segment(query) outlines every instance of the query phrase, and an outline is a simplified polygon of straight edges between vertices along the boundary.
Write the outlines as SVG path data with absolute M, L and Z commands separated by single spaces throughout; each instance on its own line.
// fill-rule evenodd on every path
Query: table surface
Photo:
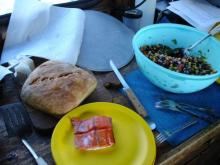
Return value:
M 164 143 L 157 147 L 157 153 L 156 164 L 210 164 L 215 165 L 219 164 L 220 160 L 220 154 L 219 150 L 220 142 L 220 121 L 218 121 L 198 133 L 190 139 L 175 148 L 171 147 L 168 143 Z M 28 151 L 23 145 L 20 140 L 15 137 L 8 137 L 2 116 L 0 115 L 0 164 L 2 165 L 6 164 L 7 165 L 17 164 L 28 165 L 36 164 L 33 158 Z M 127 98 L 115 90 L 108 90 L 102 85 L 107 82 L 119 83 L 113 72 L 100 73 L 94 72 L 95 75 L 98 81 L 98 85 L 96 89 L 82 104 L 99 101 L 112 102 L 124 105 L 130 108 L 133 108 Z M 40 132 L 34 131 L 31 136 L 28 137 L 27 140 L 32 146 L 38 154 L 42 156 L 49 164 L 55 164 L 52 157 L 51 152 L 50 143 L 52 131 Z M 123 68 L 121 70 L 123 74 L 127 73 L 133 70 L 137 67 L 135 60 L 134 60 Z M 0 105 L 4 105 L 3 104 L 8 101 L 4 99 L 2 95 L 2 87 L 0 82 Z M 35 115 L 34 110 L 28 109 L 30 114 Z M 0 37 L 0 51 L 2 48 L 3 42 Z M 158 134 L 155 131 L 154 134 Z M 1 28 L 0 26 L 0 31 L 2 31 Z M 219 36 L 220 39 L 220 33 Z
M 195 152 L 209 140 L 219 136 L 220 132 L 220 126 L 219 121 L 213 125 L 199 133 L 183 144 L 174 148 L 165 143 L 157 147 L 157 157 L 156 164 L 169 164 L 175 160 L 174 164 L 186 159 L 189 154 L 192 154 L 189 147 L 195 148 Z M 28 151 L 22 144 L 20 140 L 15 137 L 9 138 L 6 131 L 2 116 L 0 116 L 0 164 L 18 164 L 27 165 L 36 164 L 33 158 Z M 117 90 L 108 90 L 103 86 L 106 82 L 119 83 L 113 72 L 108 72 L 104 73 L 94 73 L 98 81 L 98 85 L 96 89 L 82 104 L 92 102 L 102 101 L 118 103 L 124 105 L 128 107 L 133 108 L 125 96 L 121 95 Z M 44 134 L 34 131 L 31 136 L 27 138 L 28 142 L 30 143 L 37 153 L 41 155 L 49 164 L 54 164 L 53 157 L 52 159 L 50 144 L 51 136 L 51 132 Z M 127 73 L 137 67 L 135 60 L 134 60 L 125 67 L 121 69 L 123 74 Z M 4 104 L 5 100 L 0 97 L 0 105 Z M 0 86 L 0 96 L 2 96 L 1 92 L 2 90 Z M 32 113 L 32 112 L 29 108 L 29 112 Z M 153 133 L 156 134 L 156 132 Z

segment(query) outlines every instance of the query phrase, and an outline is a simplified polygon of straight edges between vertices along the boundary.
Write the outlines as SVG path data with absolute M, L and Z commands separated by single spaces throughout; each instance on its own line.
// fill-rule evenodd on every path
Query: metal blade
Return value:
M 128 88 L 130 88 L 128 85 L 119 71 L 112 60 L 110 60 L 110 65 L 117 77 L 123 86 L 123 87 L 127 89 Z
M 126 91 L 126 89 L 131 90 L 129 86 L 126 82 L 123 77 L 120 73 L 119 71 L 112 60 L 110 60 L 110 65 L 116 75 L 123 86 L 124 87 L 124 91 Z M 156 124 L 150 119 L 149 120 L 148 116 L 144 117 L 143 117 L 146 121 L 151 129 L 152 130 L 154 130 L 156 128 Z M 131 102 L 132 102 L 131 98 L 127 95 L 127 96 Z M 141 113 L 140 115 L 142 116 Z M 135 97 L 136 99 L 136 96 Z

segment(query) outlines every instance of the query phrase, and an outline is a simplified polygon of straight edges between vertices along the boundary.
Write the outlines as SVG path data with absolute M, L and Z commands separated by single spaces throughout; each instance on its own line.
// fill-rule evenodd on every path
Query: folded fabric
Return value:
M 14 6 L 7 31 L 7 35 L 5 41 L 1 57 L 0 63 L 5 63 L 11 60 L 18 59 L 22 56 L 33 56 L 38 57 L 69 63 L 75 65 L 79 54 L 83 37 L 85 18 L 85 13 L 83 10 L 75 8 L 65 8 L 54 6 L 51 4 L 43 3 L 37 0 L 18 0 L 14 2 Z
M 177 102 L 190 104 L 201 107 L 207 107 L 212 108 L 216 115 L 220 116 L 220 104 L 219 100 L 220 96 L 220 85 L 214 84 L 207 88 L 201 91 L 193 93 L 187 94 L 178 94 L 167 92 L 155 86 L 142 74 L 140 70 L 135 70 L 124 76 L 126 81 L 134 92 L 147 111 L 151 119 L 156 123 L 157 127 L 157 131 L 162 133 L 165 131 L 173 131 L 179 128 L 190 120 L 192 120 L 192 116 L 187 114 L 182 114 L 177 112 L 173 112 L 168 110 L 155 109 L 155 103 L 162 100 L 167 99 L 173 100 Z M 166 140 L 172 145 L 177 145 L 181 143 L 189 138 L 193 135 L 201 130 L 206 127 L 209 123 L 202 120 L 198 119 L 198 122 L 194 125 L 183 130 L 183 131 L 176 133 Z M 192 111 L 203 115 L 207 115 L 194 111 Z

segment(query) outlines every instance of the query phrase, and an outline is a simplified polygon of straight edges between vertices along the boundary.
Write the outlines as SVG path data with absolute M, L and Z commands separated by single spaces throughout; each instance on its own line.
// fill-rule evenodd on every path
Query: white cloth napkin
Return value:
M 40 57 L 52 60 L 56 60 L 69 63 L 75 65 L 79 54 L 83 36 L 85 18 L 85 14 L 83 10 L 72 8 L 64 8 L 53 6 L 50 4 L 43 3 L 36 0 L 16 0 L 14 6 L 13 12 L 10 19 L 9 25 L 5 42 L 0 62 L 2 63 L 9 62 L 20 59 L 23 56 L 29 55 L 30 56 Z M 7 69 L 3 67 L 0 67 L 0 81 L 4 76 L 4 75 L 11 71 L 6 71 Z M 22 68 L 26 68 L 25 63 L 21 63 Z M 18 61 L 21 62 L 22 60 Z
M 11 17 L 9 25 L 1 59 L 1 63 L 7 62 L 12 59 L 16 59 L 16 57 L 26 55 L 41 57 L 53 60 L 57 60 L 73 64 L 75 64 L 80 51 L 80 48 L 82 41 L 84 27 L 85 17 L 84 11 L 79 9 L 71 8 L 64 8 L 52 6 L 52 5 L 40 2 L 37 0 L 16 0 L 14 5 L 14 9 Z

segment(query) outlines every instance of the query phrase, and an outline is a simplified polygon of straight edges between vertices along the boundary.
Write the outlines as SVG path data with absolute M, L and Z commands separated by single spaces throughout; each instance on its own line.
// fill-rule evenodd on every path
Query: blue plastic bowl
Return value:
M 177 48 L 182 47 L 184 48 L 189 46 L 199 39 L 201 39 L 206 33 L 197 30 L 197 29 L 187 26 L 175 24 L 157 24 L 143 28 L 136 33 L 133 39 L 133 47 L 137 63 L 140 69 L 147 78 L 155 85 L 167 91 L 175 93 L 189 93 L 198 91 L 203 89 L 211 85 L 220 75 L 220 42 L 213 37 L 209 37 L 206 41 L 196 47 L 192 52 L 192 54 L 197 55 L 201 54 L 205 56 L 208 62 L 218 72 L 210 75 L 199 76 L 195 75 L 189 75 L 172 71 L 161 66 L 155 63 L 142 54 L 139 48 L 144 45 L 163 44 L 168 46 L 172 48 Z

